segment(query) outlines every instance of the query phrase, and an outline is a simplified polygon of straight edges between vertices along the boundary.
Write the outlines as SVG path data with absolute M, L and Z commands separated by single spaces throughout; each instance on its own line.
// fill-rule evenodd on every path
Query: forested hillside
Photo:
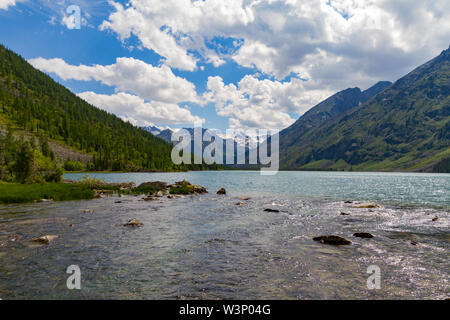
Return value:
M 0 119 L 4 122 L 12 122 L 16 126 L 36 136 L 43 135 L 49 138 L 63 143 L 76 149 L 93 155 L 93 160 L 90 166 L 95 170 L 182 170 L 187 168 L 173 165 L 170 157 L 171 145 L 148 132 L 123 121 L 117 117 L 93 106 L 78 97 L 43 73 L 35 69 L 25 60 L 18 55 L 0 45 Z
M 448 172 L 450 152 L 450 49 L 444 51 L 437 57 L 421 66 L 397 81 L 392 85 L 363 104 L 353 107 L 336 117 L 310 128 L 296 139 L 288 139 L 283 142 L 280 151 L 282 169 L 292 170 L 296 169 L 335 170 L 406 171 L 431 171 Z M 286 132 L 296 131 L 291 128 Z

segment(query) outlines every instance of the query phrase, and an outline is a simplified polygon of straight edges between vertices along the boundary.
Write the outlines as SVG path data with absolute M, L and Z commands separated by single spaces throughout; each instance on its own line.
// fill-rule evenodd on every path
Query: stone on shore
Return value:
M 137 219 L 130 219 L 126 224 L 125 222 L 124 226 L 133 227 L 138 227 L 142 226 L 142 223 Z
M 226 193 L 226 189 L 224 188 L 222 188 L 216 192 L 218 193 L 216 194 L 221 195 L 225 195 Z
M 267 208 L 263 210 L 266 212 L 268 212 L 279 213 L 280 211 L 276 209 Z
M 56 235 L 47 235 L 39 237 L 31 240 L 34 242 L 37 242 L 45 244 L 48 244 L 57 238 L 59 237 Z
M 360 204 L 353 207 L 356 208 L 366 208 L 371 209 L 375 208 L 379 208 L 381 207 L 377 204 L 371 203 L 366 203 L 364 204 Z
M 354 233 L 353 236 L 356 237 L 368 239 L 375 237 L 372 234 L 363 232 L 357 232 L 359 233 Z
M 341 237 L 333 235 L 327 235 L 329 236 L 324 236 L 314 237 L 313 239 L 314 241 L 318 241 L 325 244 L 338 245 L 350 245 L 351 243 L 351 241 Z

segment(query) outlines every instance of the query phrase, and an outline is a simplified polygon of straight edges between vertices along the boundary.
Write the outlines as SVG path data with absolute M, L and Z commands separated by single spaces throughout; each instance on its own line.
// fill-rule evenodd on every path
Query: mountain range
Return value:
M 338 92 L 312 108 L 298 119 L 294 124 L 280 132 L 280 170 L 344 170 L 367 171 L 425 171 L 450 172 L 450 48 L 393 83 L 382 81 L 363 91 L 358 88 L 351 88 Z M 35 69 L 23 58 L 0 45 L 0 135 L 9 127 L 28 136 L 46 135 L 57 156 L 57 150 L 66 148 L 65 155 L 77 155 L 90 163 L 90 168 L 97 170 L 159 170 L 163 171 L 196 169 L 192 167 L 176 166 L 171 162 L 170 155 L 173 146 L 170 142 L 172 131 L 168 129 L 162 130 L 156 127 L 139 128 L 87 103 L 40 71 Z M 242 136 L 233 141 L 234 145 L 243 144 L 246 138 Z
M 450 155 L 450 47 L 435 58 L 412 71 L 392 84 L 388 82 L 380 82 L 363 92 L 358 88 L 348 89 L 335 94 L 311 109 L 302 116 L 291 126 L 280 132 L 280 166 L 282 170 L 337 170 L 378 171 L 432 171 L 449 172 L 448 164 Z

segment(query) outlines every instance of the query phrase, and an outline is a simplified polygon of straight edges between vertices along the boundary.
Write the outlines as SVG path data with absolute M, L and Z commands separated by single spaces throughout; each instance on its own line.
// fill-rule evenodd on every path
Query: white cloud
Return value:
M 345 82 L 352 82 L 356 85 L 369 86 L 375 77 L 378 81 L 382 75 L 388 80 L 393 80 L 418 64 L 432 57 L 448 46 L 448 35 L 450 31 L 450 2 L 446 0 L 422 1 L 411 4 L 410 0 L 244 0 L 207 0 L 201 1 L 179 0 L 132 0 L 128 7 L 112 2 L 117 10 L 100 26 L 104 30 L 112 30 L 123 40 L 135 34 L 145 47 L 153 50 L 167 59 L 167 64 L 173 67 L 191 71 L 195 69 L 197 60 L 191 53 L 196 52 L 203 61 L 219 65 L 229 57 L 244 66 L 253 66 L 264 73 L 282 79 L 293 72 L 318 76 L 310 67 L 307 58 L 316 55 L 325 55 L 325 67 L 320 73 L 325 79 L 328 72 L 333 73 L 338 67 Z M 205 42 L 215 37 L 222 37 L 243 40 L 243 44 L 236 52 L 226 55 L 206 47 Z M 364 82 L 356 84 L 355 79 Z
M 201 102 L 196 92 L 194 84 L 183 78 L 175 76 L 169 67 L 163 65 L 159 67 L 155 67 L 140 60 L 132 58 L 117 58 L 115 64 L 104 66 L 100 65 L 88 66 L 84 65 L 76 66 L 67 64 L 64 60 L 58 58 L 52 59 L 37 58 L 28 60 L 33 66 L 43 71 L 55 74 L 64 80 L 70 79 L 84 81 L 96 80 L 106 85 L 115 87 L 119 91 L 131 92 L 147 100 L 154 100 L 166 103 L 173 103 L 190 102 L 199 103 Z
M 16 0 L 0 0 L 0 9 L 7 10 L 11 5 L 11 7 L 16 5 Z
M 120 116 L 124 120 L 128 121 L 136 125 L 143 126 L 151 124 L 189 124 L 197 122 L 204 122 L 204 119 L 192 115 L 190 111 L 175 104 L 165 103 L 155 101 L 145 102 L 145 100 L 137 96 L 121 92 L 113 95 L 105 95 L 92 92 L 84 92 L 77 95 L 81 98 L 95 106 Z
M 231 128 L 255 128 L 282 129 L 292 124 L 296 120 L 291 117 L 289 113 L 302 114 L 314 103 L 326 97 L 330 92 L 319 90 L 312 88 L 308 90 L 308 87 L 314 85 L 311 83 L 307 83 L 297 78 L 293 78 L 289 81 L 284 82 L 268 80 L 269 79 L 260 80 L 254 76 L 248 75 L 243 78 L 237 85 L 231 84 L 225 85 L 221 77 L 209 77 L 207 87 L 208 91 L 204 93 L 204 98 L 209 102 L 213 102 L 216 107 L 217 114 L 223 116 L 230 117 L 229 124 Z

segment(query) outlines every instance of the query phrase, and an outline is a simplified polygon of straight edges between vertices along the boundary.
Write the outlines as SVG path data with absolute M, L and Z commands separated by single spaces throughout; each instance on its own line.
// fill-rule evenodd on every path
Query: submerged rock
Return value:
M 351 243 L 351 241 L 341 237 L 333 235 L 327 235 L 329 236 L 324 236 L 314 237 L 313 239 L 314 241 L 318 241 L 322 243 L 334 245 L 350 245 Z
M 135 219 L 130 219 L 126 224 L 125 222 L 124 226 L 134 227 L 138 227 L 142 226 L 142 224 L 139 220 L 134 218 Z
M 239 206 L 244 205 L 244 203 L 245 202 L 240 201 L 235 204 Z
M 226 189 L 224 188 L 222 188 L 216 192 L 218 193 L 216 194 L 221 195 L 225 195 L 226 193 Z
M 32 239 L 33 242 L 37 242 L 41 243 L 48 244 L 57 238 L 59 237 L 56 235 L 46 235 L 38 238 Z
M 238 197 L 237 198 L 237 199 L 247 201 L 251 199 L 250 197 L 246 196 L 240 196 Z
M 415 246 L 419 243 L 418 242 L 414 241 L 411 241 L 410 244 Z
M 353 207 L 355 208 L 379 208 L 381 207 L 377 204 L 371 203 L 366 203 L 364 204 L 360 204 Z
M 340 212 L 341 215 L 345 216 L 349 216 L 351 214 L 344 212 Z
M 351 204 L 354 202 L 352 201 L 346 201 L 343 203 L 347 204 Z
M 353 236 L 356 237 L 369 239 L 375 237 L 372 234 L 363 232 L 357 232 L 359 233 L 354 233 Z
M 276 213 L 280 212 L 280 211 L 276 209 L 267 208 L 263 210 L 266 212 L 271 212 Z
M 436 216 L 431 220 L 434 222 L 438 220 L 439 218 L 440 217 Z

